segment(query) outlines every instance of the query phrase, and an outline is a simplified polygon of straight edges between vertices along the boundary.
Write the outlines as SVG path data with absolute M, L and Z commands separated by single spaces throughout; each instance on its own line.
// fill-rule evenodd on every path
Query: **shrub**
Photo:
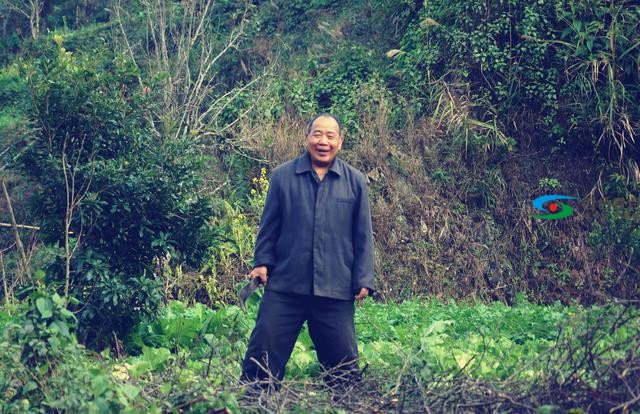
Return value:
M 435 110 L 431 92 L 438 81 L 446 81 L 454 92 L 468 95 L 476 106 L 474 110 L 478 119 L 483 122 L 497 120 L 506 134 L 534 135 L 541 144 L 557 142 L 591 150 L 603 143 L 612 145 L 620 157 L 630 150 L 640 113 L 633 102 L 638 90 L 638 54 L 635 31 L 640 17 L 636 7 L 630 7 L 623 1 L 614 5 L 590 0 L 525 2 L 512 0 L 506 2 L 484 3 L 461 1 L 437 1 L 425 2 L 419 17 L 410 24 L 401 42 L 401 51 L 395 53 L 394 66 L 402 76 L 401 92 L 415 100 L 420 115 Z
M 162 298 L 162 282 L 154 274 L 154 263 L 167 257 L 194 262 L 200 260 L 194 252 L 203 251 L 197 233 L 210 213 L 209 199 L 196 195 L 202 164 L 196 143 L 188 140 L 171 141 L 156 133 L 147 110 L 149 102 L 137 82 L 137 74 L 125 59 L 116 58 L 109 69 L 97 66 L 95 57 L 68 52 L 58 43 L 58 48 L 46 47 L 37 59 L 22 66 L 32 98 L 27 112 L 32 121 L 41 127 L 36 133 L 24 138 L 28 145 L 16 165 L 39 190 L 31 207 L 40 218 L 43 242 L 66 247 L 66 255 L 46 270 L 52 282 L 69 284 L 69 293 L 79 299 L 80 329 L 84 336 L 96 344 L 104 340 L 104 335 L 113 332 L 123 336 L 139 318 L 155 311 Z
M 75 319 L 65 306 L 63 298 L 40 283 L 20 304 L 16 315 L 1 314 L 3 322 L 0 326 L 0 412 L 25 413 L 68 412 L 139 412 L 140 408 L 134 409 L 139 392 L 135 385 L 117 383 L 101 363 L 78 344 L 74 331 Z

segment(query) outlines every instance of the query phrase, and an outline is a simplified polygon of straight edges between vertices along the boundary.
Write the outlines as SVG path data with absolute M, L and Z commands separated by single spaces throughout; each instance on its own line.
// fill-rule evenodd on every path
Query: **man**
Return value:
M 363 174 L 337 157 L 343 143 L 342 129 L 338 120 L 330 114 L 320 114 L 307 125 L 306 153 L 279 166 L 272 171 L 269 188 L 257 238 L 254 257 L 254 266 L 249 278 L 260 278 L 265 288 L 242 368 L 242 382 L 275 378 L 277 384 L 284 376 L 285 368 L 305 319 L 322 368 L 332 372 L 323 377 L 329 385 L 345 385 L 344 378 L 354 379 L 358 372 L 358 355 L 354 324 L 354 300 L 362 300 L 373 291 L 373 238 L 367 185 Z

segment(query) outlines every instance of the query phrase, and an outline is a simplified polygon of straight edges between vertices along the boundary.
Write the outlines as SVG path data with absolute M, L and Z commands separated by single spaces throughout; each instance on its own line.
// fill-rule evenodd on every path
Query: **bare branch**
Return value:
M 44 0 L 29 0 L 25 1 L 15 0 L 4 0 L 0 2 L 0 10 L 4 9 L 10 11 L 17 13 L 24 16 L 29 20 L 32 38 L 36 39 L 40 32 L 40 27 L 41 23 L 40 19 L 44 4 Z
M 7 208 L 11 222 L 16 242 L 16 246 L 20 255 L 21 259 L 21 272 L 26 273 L 27 277 L 31 279 L 29 264 L 25 250 L 19 234 L 17 224 L 12 205 L 10 197 L 7 189 L 6 184 L 4 179 L 1 179 L 1 183 L 5 199 L 7 204 Z M 20 276 L 18 279 L 21 280 Z
M 190 132 L 210 131 L 215 128 L 216 119 L 228 104 L 227 99 L 232 101 L 238 97 L 240 93 L 258 80 L 258 77 L 242 87 L 216 97 L 215 79 L 217 75 L 215 67 L 225 55 L 238 46 L 244 34 L 250 4 L 246 3 L 237 27 L 231 30 L 224 44 L 218 48 L 214 40 L 217 36 L 212 25 L 213 0 L 186 0 L 177 4 L 164 0 L 144 0 L 142 4 L 146 12 L 146 45 L 137 50 L 137 46 L 131 43 L 130 36 L 126 30 L 125 15 L 120 0 L 118 0 L 114 11 L 127 52 L 132 60 L 146 62 L 149 76 L 153 77 L 164 73 L 168 75 L 160 90 L 150 92 L 159 96 L 158 107 L 159 113 L 154 117 L 165 124 L 164 130 L 170 132 L 173 139 L 186 138 Z
M 71 280 L 71 261 L 74 254 L 80 245 L 82 237 L 82 220 L 80 220 L 81 224 L 81 228 L 76 237 L 75 244 L 71 247 L 70 231 L 74 216 L 76 210 L 80 208 L 82 202 L 88 193 L 92 178 L 92 174 L 85 178 L 78 188 L 76 184 L 76 180 L 79 169 L 80 160 L 84 152 L 85 136 L 81 140 L 79 149 L 73 167 L 68 164 L 66 152 L 67 152 L 68 136 L 64 139 L 61 157 L 63 173 L 65 181 L 66 207 L 64 224 L 65 228 L 64 240 L 65 258 L 65 288 L 64 293 L 65 303 L 68 303 Z M 95 156 L 95 152 L 94 150 L 89 158 L 90 164 Z

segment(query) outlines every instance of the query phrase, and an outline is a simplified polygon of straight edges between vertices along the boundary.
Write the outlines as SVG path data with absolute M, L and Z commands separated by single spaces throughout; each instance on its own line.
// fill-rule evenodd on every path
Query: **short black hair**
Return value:
M 309 122 L 306 129 L 306 133 L 307 137 L 311 132 L 311 129 L 313 124 L 318 118 L 323 117 L 328 117 L 334 119 L 338 125 L 339 129 L 339 136 L 342 137 L 342 125 L 340 121 L 336 116 L 329 113 L 321 113 L 312 118 Z

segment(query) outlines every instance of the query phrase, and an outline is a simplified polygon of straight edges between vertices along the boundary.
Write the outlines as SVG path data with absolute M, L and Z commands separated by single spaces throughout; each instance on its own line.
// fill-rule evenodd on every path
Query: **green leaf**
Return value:
M 162 347 L 160 348 L 144 347 L 142 356 L 143 360 L 148 363 L 149 369 L 154 370 L 163 366 L 164 366 L 171 356 L 171 353 L 169 349 Z
M 91 386 L 94 396 L 98 397 L 103 394 L 107 390 L 108 390 L 110 386 L 110 382 L 107 376 L 103 375 L 95 376 L 91 381 Z
M 451 325 L 455 322 L 451 320 L 434 320 L 430 325 L 430 326 L 423 331 L 423 335 L 425 336 L 429 336 L 433 334 L 439 334 L 443 332 L 447 329 L 447 326 Z
M 37 372 L 41 375 L 45 375 L 49 370 L 49 368 L 48 364 L 45 363 L 37 367 L 36 368 Z
M 36 306 L 42 317 L 46 319 L 51 317 L 52 316 L 52 312 L 53 304 L 51 300 L 47 298 L 38 298 L 36 301 Z
M 46 276 L 45 272 L 41 269 L 38 269 L 35 273 L 36 280 L 40 282 L 43 282 Z
M 29 381 L 23 386 L 22 393 L 25 394 L 29 393 L 29 392 L 38 388 L 37 383 L 33 381 Z
M 59 333 L 68 338 L 70 335 L 69 330 L 67 324 L 62 321 L 56 320 L 50 324 L 52 328 Z
M 103 413 L 111 413 L 112 411 L 110 408 L 108 401 L 104 398 L 100 397 L 102 398 L 96 398 L 95 401 L 92 401 L 89 406 L 89 413 L 93 414 L 96 413 L 102 414 Z
M 172 388 L 173 384 L 170 382 L 165 382 L 160 386 L 160 390 L 163 394 L 168 395 Z
M 139 388 L 133 385 L 125 383 L 120 385 L 120 389 L 125 396 L 126 396 L 128 400 L 132 400 L 136 398 L 140 392 Z
M 471 360 L 473 356 L 473 355 L 458 349 L 453 349 L 453 353 L 457 366 L 461 369 L 467 365 Z
M 60 314 L 65 317 L 71 319 L 72 319 L 75 317 L 73 313 L 67 309 L 66 308 L 62 308 L 61 310 L 60 308 Z
M 129 368 L 129 372 L 132 377 L 138 377 L 146 373 L 151 370 L 151 364 L 146 360 L 140 358 L 136 358 L 131 360 L 131 365 Z
M 65 305 L 64 304 L 64 300 L 58 293 L 54 293 L 52 296 L 53 302 L 58 305 L 61 306 Z
M 582 27 L 582 22 L 578 20 L 574 20 L 572 24 L 572 25 L 577 32 L 580 32 Z

